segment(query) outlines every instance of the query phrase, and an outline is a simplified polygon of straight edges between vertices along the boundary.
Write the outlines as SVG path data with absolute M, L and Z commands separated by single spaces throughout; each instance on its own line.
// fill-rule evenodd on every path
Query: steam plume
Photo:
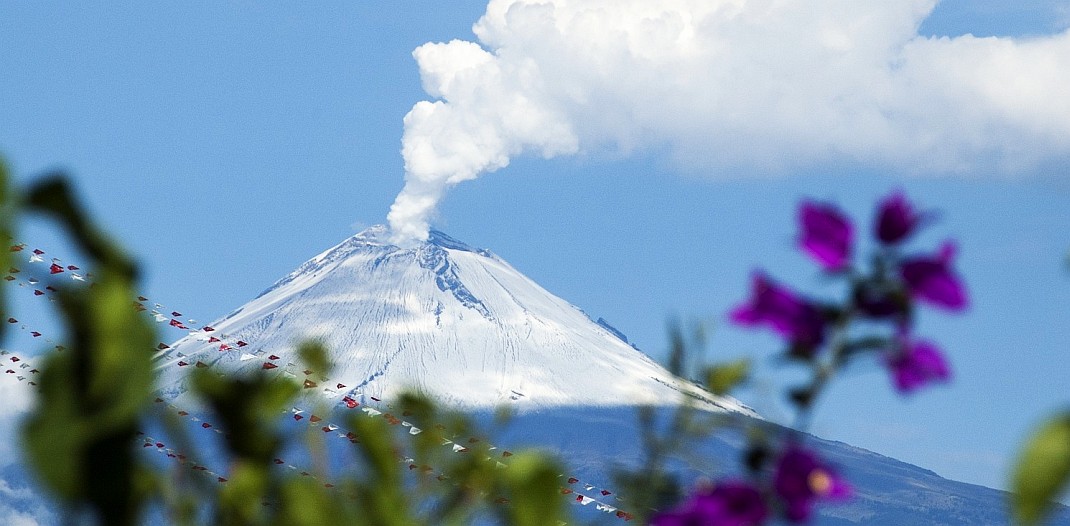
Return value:
M 483 17 L 473 27 L 478 43 L 458 40 L 423 45 L 414 51 L 425 91 L 436 100 L 417 103 L 406 117 L 402 151 L 406 170 L 405 185 L 387 216 L 397 243 L 425 239 L 436 206 L 451 186 L 506 166 L 514 155 L 532 151 L 547 157 L 605 148 L 625 153 L 653 145 L 666 146 L 682 169 L 712 173 L 780 172 L 824 162 L 858 162 L 913 172 L 964 174 L 975 170 L 1014 174 L 1049 159 L 1070 155 L 1070 99 L 1061 94 L 1070 83 L 1070 31 L 1031 39 L 919 36 L 917 29 L 935 6 L 936 0 L 869 2 L 846 0 L 491 0 Z

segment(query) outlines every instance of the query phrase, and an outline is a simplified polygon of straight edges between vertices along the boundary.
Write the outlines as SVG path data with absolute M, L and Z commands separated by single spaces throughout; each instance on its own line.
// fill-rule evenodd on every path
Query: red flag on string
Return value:
M 32 331 L 31 334 L 34 337 L 39 337 L 42 335 L 41 333 L 36 331 Z
M 294 417 L 295 421 L 299 421 L 303 419 L 304 418 L 303 415 L 297 414 L 295 414 Z
M 64 271 L 63 267 L 62 267 L 57 264 L 53 263 L 50 267 L 50 274 L 56 274 L 64 272 Z
M 574 477 L 570 477 L 568 480 L 569 485 L 570 484 L 574 484 L 578 482 L 578 479 Z
M 221 340 L 213 336 L 211 337 L 210 337 L 208 341 L 209 343 L 213 343 L 220 342 Z
M 139 295 L 138 298 L 139 301 L 148 301 L 148 298 Z
M 335 385 L 337 389 L 342 389 L 346 387 L 345 384 L 339 383 Z
M 268 370 L 277 368 L 277 365 L 274 364 L 269 362 L 265 362 L 262 367 L 262 369 Z
M 172 319 L 169 324 L 170 324 L 170 326 L 176 327 L 182 329 L 188 329 L 187 327 L 183 325 L 180 321 L 176 319 Z
M 305 389 L 308 389 L 316 387 L 317 385 L 316 383 L 311 381 L 311 380 L 306 379 L 303 385 Z
M 177 317 L 182 317 L 182 314 L 176 311 L 174 311 L 170 314 L 174 317 L 179 318 Z
M 44 292 L 38 289 L 35 289 L 34 291 L 34 295 L 37 296 L 44 295 Z
M 247 343 L 241 340 L 240 340 L 235 344 L 239 347 L 243 347 L 248 345 Z
M 184 361 L 180 361 L 176 364 L 181 367 L 187 366 L 190 365 L 186 362 Z
M 211 332 L 215 330 L 213 327 L 205 325 L 201 330 L 205 331 L 206 332 Z
M 270 355 L 269 358 L 271 360 L 278 360 L 281 358 L 276 355 L 272 354 L 274 355 Z
M 206 422 L 205 422 L 201 424 L 201 426 L 202 428 L 207 429 L 212 427 L 212 425 Z
M 171 348 L 170 347 L 170 346 L 162 342 L 157 345 L 157 349 L 159 350 L 163 350 Z
M 45 252 L 39 249 L 34 249 L 33 252 L 34 254 L 39 255 L 43 255 Z
M 13 245 L 9 248 L 11 252 L 16 252 L 21 251 L 25 248 L 25 244 L 19 244 L 17 245 Z
M 351 409 L 357 407 L 358 403 L 352 398 L 348 396 L 345 396 L 342 400 L 347 406 L 347 407 Z
M 69 265 L 68 264 L 67 269 L 72 271 L 79 270 L 80 270 L 79 267 L 78 267 L 74 265 Z
M 313 423 L 319 422 L 321 419 L 321 418 L 315 415 L 312 415 L 310 418 L 310 422 Z
M 232 348 L 227 344 L 224 343 L 219 346 L 219 350 L 222 351 L 228 350 Z

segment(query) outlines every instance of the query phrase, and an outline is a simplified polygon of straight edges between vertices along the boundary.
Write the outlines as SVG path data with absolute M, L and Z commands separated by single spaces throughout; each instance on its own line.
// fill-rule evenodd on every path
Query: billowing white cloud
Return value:
M 21 419 L 31 407 L 32 401 L 32 394 L 27 386 L 5 378 L 0 380 L 0 433 L 0 468 L 18 461 L 19 456 L 17 450 L 18 441 L 17 430 Z
M 40 526 L 42 523 L 34 516 L 28 513 L 22 512 L 0 505 L 0 516 L 4 516 L 5 524 L 9 526 Z
M 483 17 L 473 27 L 479 42 L 427 43 L 414 51 L 426 92 L 436 100 L 417 103 L 406 117 L 403 147 L 407 179 L 388 216 L 396 241 L 423 239 L 436 206 L 451 186 L 503 167 L 518 153 L 535 152 L 547 157 L 596 150 L 622 152 L 654 147 L 668 149 L 682 169 L 716 176 L 779 173 L 824 163 L 859 163 L 916 173 L 967 174 L 978 172 L 1014 175 L 1043 161 L 1070 155 L 1070 99 L 1063 94 L 1070 81 L 1070 32 L 1030 39 L 919 36 L 918 28 L 937 0 L 660 0 L 491 0 Z
M 9 378 L 0 378 L 0 448 L 0 469 L 4 470 L 5 476 L 13 473 L 12 469 L 3 469 L 22 461 L 18 449 L 19 442 L 18 431 L 20 423 L 32 406 L 33 402 L 33 395 L 29 387 L 24 383 L 20 383 Z M 57 523 L 56 517 L 47 507 L 47 502 L 41 493 L 27 485 L 24 474 L 12 479 L 0 478 L 0 523 L 13 526 L 34 526 Z

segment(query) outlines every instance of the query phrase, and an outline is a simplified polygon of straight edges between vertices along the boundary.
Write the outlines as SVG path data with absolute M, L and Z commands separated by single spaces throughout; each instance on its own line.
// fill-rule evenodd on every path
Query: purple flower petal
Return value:
M 650 523 L 655 526 L 756 526 L 762 524 L 768 513 L 764 499 L 758 490 L 745 482 L 729 481 L 718 483 L 715 487 L 698 491 L 676 509 L 655 516 Z
M 922 217 L 906 199 L 902 192 L 896 192 L 884 199 L 878 206 L 878 213 L 875 228 L 875 233 L 878 240 L 887 245 L 896 244 L 910 236 L 920 224 Z
M 729 315 L 733 322 L 744 326 L 767 325 L 779 334 L 789 339 L 793 345 L 809 348 L 815 347 L 823 343 L 826 323 L 820 308 L 801 299 L 789 290 L 776 284 L 761 273 L 756 273 L 753 279 L 752 297 L 749 302 L 735 308 Z
M 909 394 L 930 383 L 948 381 L 950 377 L 950 369 L 943 355 L 937 347 L 930 342 L 920 340 L 906 343 L 898 354 L 888 360 L 888 365 L 892 373 L 897 390 L 902 393 Z
M 789 446 L 778 461 L 774 477 L 774 489 L 784 505 L 785 514 L 790 521 L 798 523 L 809 519 L 815 501 L 822 499 L 841 500 L 849 497 L 851 493 L 849 485 L 833 470 L 827 466 L 812 452 L 796 446 Z
M 828 270 L 839 270 L 846 266 L 850 258 L 853 227 L 847 218 L 835 208 L 830 205 L 817 204 L 809 202 L 804 202 L 800 211 L 800 220 L 802 231 L 800 242 L 801 247 L 823 266 Z
M 937 256 L 919 257 L 906 260 L 901 265 L 901 275 L 907 286 L 912 296 L 937 306 L 953 311 L 960 311 L 965 309 L 968 302 L 964 285 L 952 271 L 950 265 L 955 253 L 955 246 L 949 242 L 942 247 L 941 251 Z

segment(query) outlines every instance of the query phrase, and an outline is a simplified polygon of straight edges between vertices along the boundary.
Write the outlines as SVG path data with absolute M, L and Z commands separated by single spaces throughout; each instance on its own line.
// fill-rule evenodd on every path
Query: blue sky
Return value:
M 920 36 L 998 36 L 965 51 L 933 39 L 904 67 L 911 85 L 936 81 L 908 108 L 895 92 L 881 100 L 910 118 L 888 121 L 886 135 L 831 104 L 825 130 L 809 114 L 763 113 L 767 100 L 751 94 L 769 88 L 800 109 L 842 84 L 847 100 L 867 90 L 873 79 L 836 71 L 815 86 L 748 69 L 750 46 L 732 70 L 741 89 L 657 62 L 649 77 L 622 75 L 628 68 L 577 75 L 543 78 L 547 88 L 527 98 L 575 135 L 575 149 L 561 146 L 549 160 L 540 155 L 560 134 L 520 133 L 507 167 L 450 188 L 430 217 L 432 225 L 473 245 L 489 248 L 554 293 L 611 322 L 654 357 L 663 356 L 669 319 L 714 320 L 708 359 L 755 355 L 769 379 L 742 393 L 744 400 L 774 417 L 781 416 L 780 394 L 792 373 L 771 366 L 776 340 L 724 325 L 724 313 L 747 296 L 750 271 L 757 267 L 817 295 L 836 293 L 793 246 L 795 206 L 805 197 L 838 202 L 868 231 L 874 202 L 899 187 L 923 207 L 940 210 L 940 220 L 913 245 L 927 251 L 948 236 L 960 241 L 959 267 L 971 289 L 972 308 L 963 316 L 926 312 L 918 330 L 942 344 L 954 365 L 953 383 L 904 399 L 894 393 L 879 363 L 861 364 L 829 392 L 815 419 L 815 432 L 926 467 L 952 478 L 1001 488 L 1017 445 L 1041 418 L 1070 401 L 1065 375 L 1070 349 L 1070 272 L 1063 263 L 1070 245 L 1070 140 L 1059 134 L 1064 101 L 1039 96 L 1069 68 L 989 70 L 946 79 L 937 74 L 974 60 L 992 43 L 1015 42 L 1040 54 L 1061 49 L 1048 41 L 1070 26 L 1065 2 L 944 1 L 922 18 Z M 165 4 L 148 9 L 71 7 L 47 11 L 22 2 L 0 5 L 0 151 L 23 183 L 54 167 L 70 171 L 88 207 L 143 263 L 147 294 L 202 320 L 224 315 L 315 254 L 370 224 L 383 223 L 404 182 L 403 119 L 416 102 L 428 99 L 412 51 L 427 42 L 478 41 L 471 28 L 487 9 L 486 2 L 341 2 L 306 10 L 254 4 Z M 538 56 L 537 36 L 513 39 L 517 25 L 488 29 L 510 47 L 501 60 Z M 742 37 L 765 61 L 796 45 L 778 41 L 756 26 Z M 58 255 L 70 249 L 39 223 L 29 223 L 20 237 Z M 703 93 L 719 93 L 755 114 L 740 122 L 723 120 Z M 861 49 L 885 28 L 880 9 L 859 32 L 844 38 Z M 583 91 L 590 104 L 562 99 L 557 86 Z M 1030 88 L 1020 100 L 1001 96 L 1006 85 Z M 770 20 L 803 29 L 821 18 Z M 576 71 L 585 64 L 561 56 L 561 71 Z M 659 96 L 660 81 L 685 87 Z M 976 109 L 986 93 L 995 110 Z M 477 91 L 492 107 L 496 91 Z M 908 3 L 927 14 L 926 0 Z M 502 61 L 505 74 L 520 70 Z

